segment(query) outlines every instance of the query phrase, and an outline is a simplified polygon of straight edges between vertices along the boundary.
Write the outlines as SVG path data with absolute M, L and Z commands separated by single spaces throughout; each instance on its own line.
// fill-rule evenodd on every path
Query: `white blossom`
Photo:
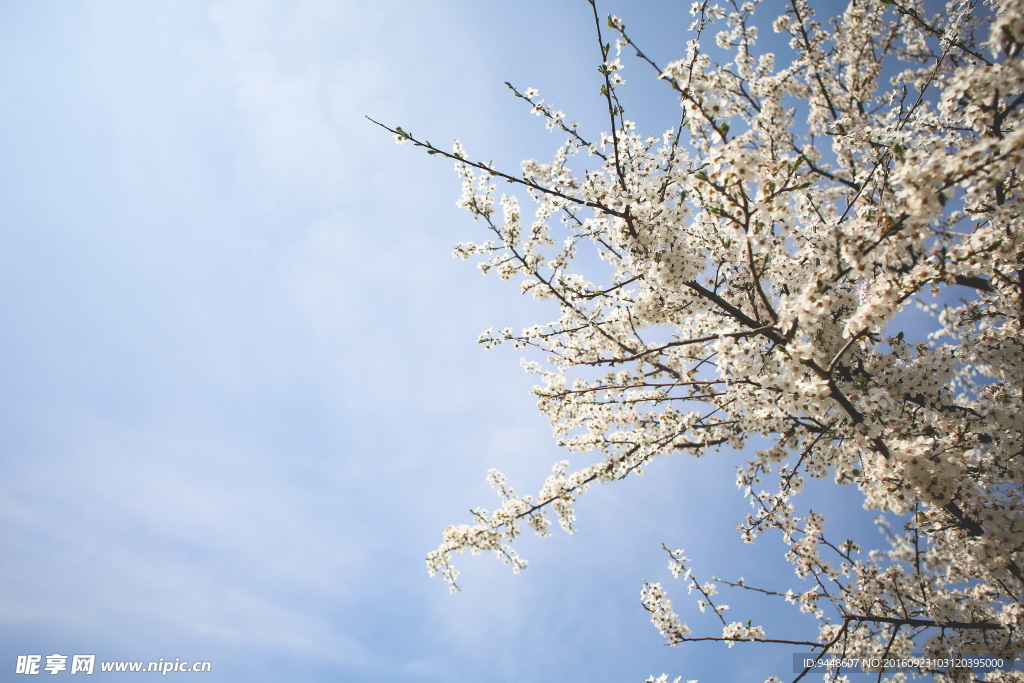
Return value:
M 459 244 L 454 253 L 558 306 L 557 318 L 541 325 L 482 335 L 485 345 L 509 344 L 538 352 L 525 366 L 539 378 L 538 405 L 570 459 L 558 462 L 536 496 L 517 494 L 497 471 L 488 476 L 501 501 L 496 511 L 475 510 L 473 523 L 449 527 L 427 565 L 455 587 L 454 553 L 491 551 L 517 571 L 527 565 L 512 549 L 524 523 L 543 536 L 553 521 L 574 532 L 575 502 L 590 486 L 642 473 L 658 457 L 757 446 L 735 480 L 753 507 L 738 526 L 745 541 L 774 531 L 797 577 L 781 590 L 721 579 L 698 582 L 681 551 L 670 551 L 670 571 L 686 582 L 705 618 L 719 620 L 706 637 L 726 641 L 802 642 L 845 653 L 958 652 L 1018 659 L 1024 647 L 1024 329 L 1024 240 L 1021 172 L 1024 167 L 1024 1 L 949 2 L 944 13 L 926 14 L 917 2 L 851 1 L 832 23 L 816 17 L 810 0 L 789 0 L 779 17 L 759 16 L 771 3 L 713 3 L 693 2 L 694 24 L 684 57 L 660 67 L 648 58 L 616 17 L 609 27 L 675 93 L 683 119 L 680 129 L 643 136 L 640 125 L 622 118 L 621 57 L 610 58 L 604 38 L 599 68 L 614 127 L 587 136 L 527 90 L 534 112 L 568 137 L 549 163 L 524 162 L 522 175 L 500 175 L 523 190 L 495 200 L 495 168 L 469 159 L 459 145 L 448 155 L 396 128 L 395 137 L 453 158 L 463 186 L 458 204 L 482 222 L 490 241 Z M 801 506 L 804 481 L 824 478 L 859 489 L 866 508 L 877 511 L 888 540 L 832 538 L 826 517 Z M 817 631 L 788 638 L 745 620 L 726 620 L 713 596 L 723 588 L 759 591 L 818 619 Z M 695 638 L 660 584 L 644 582 L 640 600 L 658 631 L 674 646 Z M 758 53 L 757 25 L 788 37 L 790 54 Z

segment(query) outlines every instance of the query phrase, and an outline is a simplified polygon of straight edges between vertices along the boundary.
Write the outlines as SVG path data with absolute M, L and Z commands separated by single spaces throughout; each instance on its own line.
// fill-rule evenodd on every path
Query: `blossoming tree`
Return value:
M 396 126 L 395 138 L 454 160 L 464 188 L 459 203 L 490 230 L 490 241 L 457 245 L 456 256 L 480 258 L 482 268 L 559 307 L 558 319 L 519 331 L 486 332 L 481 342 L 539 349 L 542 362 L 525 363 L 540 378 L 536 393 L 560 445 L 590 463 L 576 470 L 560 461 L 535 495 L 518 495 L 496 470 L 488 475 L 502 502 L 496 510 L 476 509 L 470 523 L 448 527 L 427 565 L 456 588 L 455 553 L 492 551 L 516 571 L 526 566 L 512 545 L 525 526 L 545 536 L 553 519 L 572 532 L 575 500 L 591 486 L 639 474 L 657 456 L 732 448 L 752 451 L 736 479 L 754 508 L 739 525 L 745 540 L 775 529 L 784 541 L 801 588 L 787 591 L 732 581 L 730 590 L 759 590 L 818 618 L 816 633 L 775 634 L 769 624 L 729 620 L 712 598 L 717 582 L 698 583 L 681 552 L 668 550 L 669 563 L 719 621 L 720 630 L 696 634 L 676 615 L 665 587 L 644 583 L 640 599 L 663 636 L 673 645 L 699 640 L 790 642 L 818 655 L 903 657 L 922 652 L 930 658 L 904 672 L 881 672 L 877 678 L 932 674 L 938 680 L 1024 681 L 1020 671 L 974 672 L 943 659 L 951 655 L 984 655 L 1017 662 L 1024 646 L 1024 205 L 1020 180 L 1024 162 L 1024 0 L 954 0 L 931 16 L 920 0 L 854 0 L 837 16 L 818 18 L 810 0 L 789 0 L 771 24 L 755 2 L 702 0 L 693 4 L 692 38 L 682 59 L 664 65 L 650 60 L 616 16 L 597 23 L 607 130 L 593 138 L 530 90 L 512 90 L 566 140 L 548 164 L 526 160 L 515 174 L 473 159 L 457 143 L 450 153 Z M 823 514 L 801 510 L 799 495 L 808 477 L 857 488 L 887 530 L 869 545 L 830 538 Z M 678 127 L 650 138 L 623 115 L 621 55 L 635 54 L 636 63 L 674 91 L 681 109 Z M 927 339 L 905 328 L 903 308 L 916 305 L 933 319 Z M 759 50 L 758 31 L 769 26 L 783 38 L 778 55 Z M 495 197 L 497 181 L 510 182 L 522 192 Z M 520 209 L 523 197 L 533 203 L 532 216 Z

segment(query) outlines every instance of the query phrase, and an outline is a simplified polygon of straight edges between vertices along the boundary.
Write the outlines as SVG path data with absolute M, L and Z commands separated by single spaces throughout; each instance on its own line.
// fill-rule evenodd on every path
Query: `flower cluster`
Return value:
M 798 576 L 796 590 L 760 590 L 819 618 L 819 632 L 798 641 L 823 651 L 885 655 L 906 651 L 967 652 L 1016 659 L 1024 649 L 1021 602 L 1024 585 L 1024 208 L 1020 183 L 1024 160 L 1024 2 L 1013 0 L 985 4 L 952 0 L 943 14 L 927 15 L 920 0 L 856 0 L 827 23 L 816 17 L 811 0 L 789 0 L 781 16 L 762 21 L 755 2 L 703 2 L 693 4 L 693 36 L 682 59 L 660 67 L 637 46 L 618 17 L 608 20 L 620 50 L 630 50 L 676 93 L 682 118 L 679 128 L 644 137 L 619 106 L 622 65 L 599 34 L 604 95 L 614 126 L 590 139 L 528 90 L 515 93 L 568 137 L 550 163 L 524 162 L 521 174 L 505 174 L 456 150 L 445 153 L 397 128 L 395 136 L 454 159 L 464 189 L 458 204 L 484 223 L 491 240 L 456 247 L 457 256 L 481 256 L 481 267 L 558 306 L 558 319 L 517 332 L 509 329 L 481 340 L 539 350 L 537 397 L 559 443 L 585 464 L 558 463 L 537 496 L 519 496 L 498 474 L 490 477 L 503 503 L 495 512 L 477 510 L 474 524 L 450 527 L 427 565 L 455 586 L 454 552 L 491 550 L 517 570 L 526 564 L 511 549 L 523 523 L 546 535 L 550 516 L 572 531 L 574 502 L 591 485 L 642 473 L 657 456 L 770 444 L 751 454 L 736 480 L 754 508 L 739 527 L 746 540 L 777 531 Z M 838 485 L 855 486 L 886 527 L 888 543 L 834 542 L 823 515 L 800 510 L 799 495 L 807 478 L 831 478 Z M 642 603 L 672 645 L 693 639 L 660 584 L 644 583 Z M 711 599 L 715 586 L 696 583 L 674 554 L 673 561 L 721 621 L 720 641 L 769 640 L 759 624 L 726 621 Z M 785 56 L 758 52 L 758 26 L 789 37 Z M 495 201 L 495 176 L 519 185 L 521 194 Z M 950 671 L 947 680 L 968 680 L 969 672 Z M 534 205 L 532 220 L 520 208 L 524 199 Z

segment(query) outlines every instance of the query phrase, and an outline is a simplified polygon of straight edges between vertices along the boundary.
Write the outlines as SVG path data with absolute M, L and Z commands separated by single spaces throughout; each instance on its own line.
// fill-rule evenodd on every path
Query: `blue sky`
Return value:
M 522 543 L 532 567 L 517 577 L 491 558 L 463 559 L 464 591 L 453 597 L 422 563 L 447 524 L 466 522 L 470 506 L 494 506 L 484 472 L 498 466 L 521 492 L 536 490 L 558 453 L 512 351 L 485 352 L 474 340 L 485 327 L 535 323 L 546 313 L 508 287 L 449 257 L 453 244 L 479 236 L 479 227 L 453 206 L 459 187 L 449 164 L 399 145 L 363 118 L 366 114 L 437 141 L 460 138 L 471 153 L 515 169 L 520 158 L 549 156 L 558 142 L 501 83 L 530 86 L 595 132 L 603 131 L 590 7 L 580 0 L 497 2 L 310 1 L 0 3 L 0 175 L 4 198 L 0 209 L 0 518 L 0 680 L 12 680 L 17 654 L 96 654 L 100 660 L 210 660 L 206 681 L 530 681 L 553 680 L 641 681 L 651 673 L 751 680 L 772 666 L 785 673 L 789 653 L 770 649 L 666 648 L 638 603 L 642 578 L 668 583 L 685 607 L 685 586 L 671 583 L 659 543 L 685 548 L 704 575 L 754 576 L 780 548 L 742 549 L 733 529 L 745 510 L 732 483 L 736 458 L 664 460 L 641 480 L 594 491 L 579 504 L 579 535 Z M 619 14 L 660 63 L 682 55 L 689 3 L 639 1 L 600 10 Z M 651 133 L 661 133 L 677 116 L 672 96 L 635 63 L 626 62 L 635 113 Z

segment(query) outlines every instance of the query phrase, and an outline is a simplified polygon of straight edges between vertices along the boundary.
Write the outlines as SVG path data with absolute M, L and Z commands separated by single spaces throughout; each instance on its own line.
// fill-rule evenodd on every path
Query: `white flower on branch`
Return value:
M 797 579 L 778 589 L 740 580 L 697 583 L 682 552 L 670 552 L 670 571 L 687 583 L 705 617 L 720 622 L 705 636 L 694 636 L 659 583 L 644 582 L 640 601 L 670 645 L 696 640 L 776 642 L 824 653 L 960 652 L 1018 660 L 1024 650 L 1024 268 L 1024 2 L 954 0 L 934 16 L 910 0 L 854 0 L 830 22 L 816 16 L 811 0 L 788 0 L 778 17 L 760 15 L 770 3 L 693 2 L 694 24 L 682 58 L 661 66 L 648 57 L 617 17 L 607 22 L 617 45 L 675 94 L 682 117 L 678 129 L 646 135 L 623 115 L 622 56 L 612 58 L 598 21 L 602 96 L 610 114 L 589 137 L 529 91 L 514 92 L 566 138 L 549 165 L 529 160 L 516 175 L 470 159 L 458 145 L 448 154 L 396 127 L 396 138 L 453 159 L 463 185 L 458 204 L 482 223 L 490 241 L 459 244 L 454 253 L 558 306 L 557 318 L 542 325 L 482 335 L 485 345 L 511 344 L 540 354 L 525 367 L 540 378 L 538 406 L 573 459 L 558 462 L 536 496 L 519 496 L 497 472 L 490 475 L 501 508 L 475 511 L 473 523 L 448 528 L 438 549 L 428 556 L 428 568 L 456 586 L 455 553 L 491 551 L 517 571 L 527 565 L 512 549 L 523 524 L 545 536 L 552 520 L 574 532 L 575 502 L 595 483 L 609 483 L 649 469 L 656 457 L 764 444 L 737 473 L 736 482 L 753 507 L 738 526 L 745 541 L 776 532 Z M 825 478 L 860 491 L 866 508 L 878 511 L 886 540 L 832 538 L 826 515 L 803 508 L 804 481 Z M 748 620 L 727 621 L 713 597 L 722 587 L 763 594 L 819 620 L 814 632 L 778 638 Z M 769 54 L 757 41 L 759 25 L 789 38 L 788 54 Z M 497 200 L 495 183 L 499 178 L 521 189 Z M 580 253 L 598 254 L 601 269 Z

